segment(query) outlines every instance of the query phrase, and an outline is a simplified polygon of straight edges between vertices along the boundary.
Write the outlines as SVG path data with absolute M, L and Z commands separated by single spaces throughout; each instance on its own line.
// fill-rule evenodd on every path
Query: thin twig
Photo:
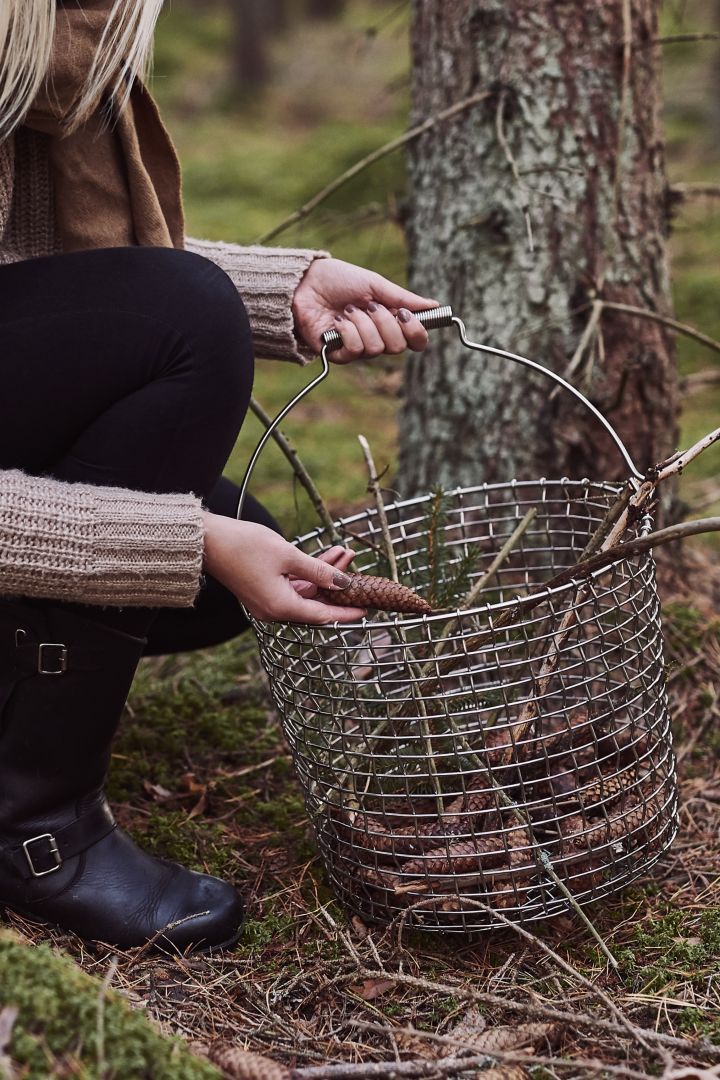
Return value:
M 96 1033 L 96 1053 L 97 1075 L 101 1078 L 105 1076 L 107 1065 L 105 1054 L 106 1049 L 105 1040 L 105 1010 L 107 994 L 119 966 L 118 957 L 113 956 L 101 984 L 97 998 Z
M 691 197 L 705 197 L 716 198 L 720 197 L 720 185 L 697 182 L 685 182 L 671 185 L 670 190 L 671 194 L 683 199 Z
M 706 368 L 688 375 L 683 378 L 681 385 L 681 391 L 686 394 L 693 393 L 708 387 L 720 383 L 720 368 Z
M 524 516 L 492 561 L 488 568 L 473 585 L 459 605 L 460 610 L 465 610 L 471 608 L 487 583 L 504 563 L 514 549 L 537 515 L 537 508 L 532 507 Z M 446 626 L 443 630 L 442 636 L 445 636 Z
M 545 870 L 549 875 L 598 944 L 602 952 L 615 970 L 619 970 L 619 964 L 606 943 L 576 898 L 557 874 L 553 866 L 547 851 L 541 848 L 538 853 L 539 858 Z
M 705 435 L 692 446 L 681 453 L 675 455 L 667 462 L 662 463 L 658 468 L 657 483 L 661 482 L 673 475 L 678 475 L 685 469 L 688 464 L 713 445 L 720 439 L 720 427 Z
M 332 543 L 343 543 L 343 539 L 337 529 L 321 495 L 306 467 L 287 437 L 277 428 L 272 432 L 272 437 L 290 464 L 298 480 L 306 492 L 312 504 L 325 528 Z M 270 417 L 255 398 L 251 397 L 249 407 L 253 413 L 266 429 L 270 428 L 272 421 Z
M 478 900 L 463 896 L 463 902 L 488 914 L 529 943 L 538 948 L 570 977 L 577 980 L 610 1011 L 618 1023 L 631 1037 L 635 1039 L 649 1052 L 658 1053 L 647 1041 L 601 987 L 592 981 L 574 967 L 550 946 L 516 921 L 509 918 L 501 912 Z M 422 900 L 411 906 L 403 914 L 403 919 L 414 910 L 435 902 Z M 662 1051 L 663 1061 L 667 1057 Z
M 383 497 L 375 464 L 367 438 L 363 435 L 358 435 L 358 440 L 361 446 L 367 467 L 368 473 L 368 490 L 372 493 L 375 503 L 380 526 L 384 543 L 385 552 L 389 566 L 390 576 L 395 583 L 399 583 L 397 565 L 392 538 L 389 527 Z
M 586 577 L 620 560 L 642 554 L 655 547 L 691 536 L 720 530 L 720 516 L 679 523 L 651 533 L 646 536 L 631 540 L 602 551 L 589 558 L 558 574 L 545 584 L 548 589 L 556 588 L 578 578 Z
M 466 611 L 474 606 L 475 602 L 488 582 L 503 564 L 512 552 L 537 515 L 537 508 L 531 508 L 525 515 L 494 558 L 488 568 L 475 583 L 458 606 L 458 611 Z M 440 655 L 453 629 L 460 619 L 460 615 L 453 615 L 442 628 L 434 654 L 436 658 Z M 426 677 L 432 669 L 432 660 L 423 667 L 422 678 Z
M 391 140 L 362 159 L 333 180 L 301 207 L 272 229 L 260 236 L 255 242 L 259 244 L 265 244 L 293 225 L 307 217 L 312 211 L 348 182 L 373 164 L 428 132 L 438 125 L 447 121 L 470 108 L 488 99 L 491 95 L 491 91 L 483 91 L 470 96 L 429 118 L 400 136 Z
M 603 302 L 597 299 L 592 302 L 591 313 L 574 353 L 564 373 L 565 379 L 570 380 L 574 374 L 582 365 L 584 356 L 597 331 L 603 307 Z M 558 384 L 550 394 L 549 400 L 554 400 L 562 389 Z
M 514 997 L 478 990 L 466 984 L 442 982 L 413 975 L 400 971 L 394 972 L 381 965 L 378 969 L 364 968 L 354 972 L 345 978 L 387 979 L 405 986 L 453 997 L 462 1000 L 552 1021 L 567 1024 L 575 1028 L 601 1031 L 614 1036 L 627 1037 L 628 1031 L 626 1025 L 589 1013 L 570 1012 L 544 1004 L 541 1000 L 521 1001 Z M 648 1042 L 653 1042 L 685 1054 L 720 1061 L 720 1045 L 685 1039 L 652 1030 L 631 1025 L 631 1035 L 635 1040 L 640 1036 Z
M 476 1072 L 492 1063 L 492 1059 L 486 1054 L 473 1056 L 403 1062 L 370 1062 L 355 1064 L 343 1064 L 320 1066 L 312 1066 L 295 1070 L 291 1074 L 292 1080 L 358 1080 L 362 1078 L 382 1080 L 394 1080 L 398 1078 L 433 1077 L 437 1076 L 460 1075 L 466 1072 Z
M 519 204 L 525 220 L 529 252 L 534 253 L 534 242 L 532 222 L 525 186 L 522 180 L 514 157 L 504 131 L 504 115 L 506 96 L 506 91 L 502 90 L 499 95 L 496 112 L 496 133 L 498 141 L 517 185 L 516 192 Z
M 662 315 L 652 310 L 615 302 L 603 300 L 603 308 L 656 322 L 676 332 L 698 341 L 714 351 L 720 353 L 720 343 L 690 326 L 667 316 Z
M 492 1058 L 503 1063 L 537 1065 L 553 1068 L 577 1069 L 635 1080 L 651 1080 L 649 1074 L 621 1065 L 615 1065 L 598 1059 L 545 1057 L 517 1051 L 497 1049 L 489 1049 L 485 1052 Z M 444 1035 L 431 1031 L 427 1031 L 406 1025 L 393 1027 L 394 1034 L 420 1040 L 424 1040 L 454 1049 L 471 1051 L 475 1049 L 472 1040 L 464 1040 L 452 1034 Z M 353 1019 L 353 1026 L 380 1033 L 386 1030 L 382 1025 L 368 1021 Z M 482 1072 L 477 1080 L 482 1078 Z M 488 1028 L 489 1033 L 494 1029 Z
M 720 39 L 720 33 L 714 32 L 689 32 L 672 35 L 667 35 L 654 38 L 647 42 L 636 42 L 635 45 L 639 47 L 646 45 L 656 46 L 680 43 L 704 41 L 714 41 Z

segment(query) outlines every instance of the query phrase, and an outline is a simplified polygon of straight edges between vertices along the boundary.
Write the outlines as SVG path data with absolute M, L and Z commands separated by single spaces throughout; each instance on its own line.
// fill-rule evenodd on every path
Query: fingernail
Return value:
M 333 577 L 333 584 L 341 589 L 347 589 L 350 585 L 352 580 L 350 576 L 340 571 L 336 571 Z
M 334 317 L 336 322 L 340 323 L 344 321 L 343 320 L 342 316 L 339 315 L 335 315 Z
M 398 312 L 397 318 L 403 323 L 408 323 L 412 318 L 412 313 L 408 309 L 402 308 Z
M 351 314 L 356 310 L 354 306 L 350 304 L 346 306 L 344 310 L 346 314 Z
M 372 313 L 373 313 L 378 310 L 379 305 L 377 303 L 370 301 L 367 306 L 367 310 Z

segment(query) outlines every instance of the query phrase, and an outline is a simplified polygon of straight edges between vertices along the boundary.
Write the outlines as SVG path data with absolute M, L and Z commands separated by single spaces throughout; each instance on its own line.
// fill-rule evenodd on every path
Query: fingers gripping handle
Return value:
M 430 309 L 413 314 L 427 330 L 450 326 L 453 321 L 453 313 L 451 307 L 446 305 L 434 309 Z M 322 335 L 323 350 L 331 353 L 342 347 L 343 341 L 337 330 L 331 328 Z

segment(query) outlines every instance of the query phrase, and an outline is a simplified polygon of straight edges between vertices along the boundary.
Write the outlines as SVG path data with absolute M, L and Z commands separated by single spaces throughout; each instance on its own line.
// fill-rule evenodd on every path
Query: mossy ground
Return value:
M 213 1080 L 221 1075 L 205 1061 L 190 1054 L 182 1040 L 163 1037 L 146 1018 L 113 990 L 107 990 L 70 960 L 44 944 L 31 949 L 13 934 L 0 930 L 0 1014 L 9 1022 L 12 1010 L 18 1010 L 7 1033 L 7 1044 L 0 1047 L 0 1070 L 10 1059 L 22 1068 L 22 1080 L 49 1080 L 54 1077 L 74 1077 L 81 1080 Z M 15 1077 L 15 1072 L 2 1071 L 2 1076 Z M 9 1055 L 3 1063 L 3 1051 Z
M 328 889 L 284 742 L 251 641 L 242 639 L 206 653 L 143 663 L 115 746 L 109 792 L 120 820 L 147 849 L 233 880 L 248 898 L 248 921 L 244 937 L 233 953 L 215 960 L 123 956 L 113 974 L 110 954 L 91 955 L 70 937 L 14 921 L 26 942 L 50 941 L 56 948 L 18 952 L 15 945 L 0 947 L 0 1003 L 27 1001 L 11 1049 L 16 1062 L 34 1062 L 23 1076 L 163 1077 L 158 1050 L 129 1022 L 127 1044 L 144 1048 L 135 1059 L 112 1059 L 116 1012 L 106 1024 L 106 1071 L 97 1067 L 97 982 L 87 994 L 68 965 L 53 966 L 57 949 L 64 948 L 93 976 L 108 976 L 167 1031 L 202 1040 L 217 1036 L 298 1063 L 382 1059 L 431 1052 L 421 1033 L 447 1033 L 466 1011 L 469 991 L 490 991 L 512 1001 L 543 1001 L 581 1013 L 602 1010 L 578 981 L 560 972 L 536 947 L 502 933 L 469 944 L 367 928 L 348 920 Z M 177 0 L 160 26 L 156 83 L 183 159 L 190 232 L 247 243 L 275 224 L 348 164 L 403 128 L 406 117 L 406 7 L 352 0 L 341 26 L 312 26 L 277 42 L 278 79 L 258 103 L 233 103 L 222 79 L 226 23 L 211 3 L 202 17 Z M 679 841 L 651 875 L 590 914 L 621 965 L 615 974 L 581 923 L 564 916 L 536 931 L 603 991 L 639 1025 L 719 1041 L 720 913 L 720 729 L 716 717 L 720 675 L 720 624 L 714 614 L 716 571 L 701 566 L 689 580 L 673 580 L 672 567 L 663 569 L 669 688 L 681 761 L 682 811 Z M 290 429 L 335 512 L 366 503 L 365 472 L 354 434 L 368 434 L 380 468 L 394 465 L 396 397 L 401 361 L 339 369 L 300 409 Z M 401 279 L 405 251 L 394 211 L 403 189 L 402 162 L 396 156 L 383 163 L 278 242 L 332 247 L 334 253 Z M 714 45 L 669 46 L 665 60 L 670 173 L 673 180 L 717 180 L 718 151 L 710 81 Z M 676 315 L 719 338 L 720 204 L 708 202 L 679 208 L 673 242 Z M 258 476 L 263 496 L 291 534 L 315 524 L 301 496 L 296 500 L 284 460 L 270 448 Z M 566 1033 L 563 1053 L 620 1062 L 626 1056 L 652 1073 L 657 1067 L 633 1041 L 578 1026 Z M 261 363 L 256 393 L 270 411 L 283 404 L 308 375 L 288 365 Z M 720 390 L 696 395 L 685 404 L 683 439 L 689 441 L 717 424 Z M 706 28 L 702 3 L 668 7 L 663 30 L 687 29 Z M 697 480 L 713 482 L 717 459 L 708 454 L 685 482 L 686 499 L 703 496 Z M 717 359 L 695 344 L 679 341 L 682 372 L 712 365 Z M 229 470 L 237 478 L 259 431 L 250 420 Z M 34 977 L 55 989 L 37 1010 L 28 987 Z M 518 1014 L 487 1006 L 488 1021 L 516 1021 Z M 380 969 L 396 978 L 371 980 L 362 969 Z M 54 1042 L 58 1015 L 66 1019 L 60 1042 Z M 432 981 L 435 986 L 402 982 L 409 976 Z M 72 1011 L 76 990 L 86 1004 Z

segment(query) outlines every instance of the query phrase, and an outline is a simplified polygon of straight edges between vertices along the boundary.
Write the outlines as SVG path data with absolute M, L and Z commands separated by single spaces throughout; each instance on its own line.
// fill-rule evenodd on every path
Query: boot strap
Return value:
M 0 860 L 10 865 L 21 878 L 26 879 L 43 877 L 60 870 L 65 861 L 82 853 L 115 829 L 117 824 L 107 803 L 104 799 L 73 822 L 51 833 L 47 832 L 30 837 L 16 847 L 0 847 Z
M 100 667 L 98 654 L 93 650 L 56 642 L 29 642 L 27 632 L 19 628 L 15 633 L 15 658 L 14 667 L 24 673 L 52 676 L 62 676 L 69 670 L 94 671 Z

